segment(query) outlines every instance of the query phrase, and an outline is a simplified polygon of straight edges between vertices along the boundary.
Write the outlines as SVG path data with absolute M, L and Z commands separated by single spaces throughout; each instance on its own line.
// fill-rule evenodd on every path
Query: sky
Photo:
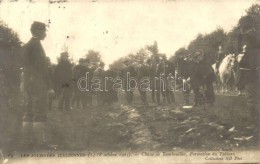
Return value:
M 240 17 L 245 15 L 245 10 L 249 8 L 253 3 L 259 3 L 259 0 L 195 0 L 191 1 L 187 0 L 156 0 L 152 1 L 144 0 L 110 0 L 104 1 L 71 0 L 65 3 L 48 3 L 48 0 L 31 0 L 34 2 L 28 2 L 28 0 L 18 0 L 18 2 L 6 2 L 9 0 L 4 0 L 0 5 L 0 20 L 2 20 L 18 34 L 22 42 L 27 43 L 31 37 L 30 28 L 33 21 L 40 21 L 48 24 L 47 36 L 42 43 L 47 55 L 53 63 L 57 63 L 57 58 L 64 49 L 67 46 L 72 59 L 76 61 L 87 53 L 89 49 L 101 52 L 104 63 L 109 64 L 121 57 L 130 53 L 134 53 L 147 45 L 151 45 L 155 41 L 157 41 L 160 53 L 165 53 L 168 57 L 172 55 L 180 48 L 186 46 L 200 33 L 204 34 L 214 31 L 217 27 L 221 27 L 227 32 L 231 30 L 237 23 Z

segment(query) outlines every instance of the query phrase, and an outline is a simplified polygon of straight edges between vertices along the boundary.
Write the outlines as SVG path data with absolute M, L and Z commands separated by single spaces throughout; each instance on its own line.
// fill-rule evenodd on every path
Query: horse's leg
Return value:
M 223 83 L 223 94 L 227 94 L 227 82 L 225 80 Z
M 223 95 L 224 93 L 224 83 L 222 81 L 221 85 L 222 87 L 222 91 L 221 91 Z

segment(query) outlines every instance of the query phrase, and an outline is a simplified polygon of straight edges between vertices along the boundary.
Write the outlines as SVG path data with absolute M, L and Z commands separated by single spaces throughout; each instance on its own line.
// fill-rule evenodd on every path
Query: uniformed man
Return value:
M 193 71 L 190 77 L 191 83 L 191 87 L 193 88 L 195 99 L 194 97 L 195 105 L 194 103 L 195 106 L 203 104 L 205 102 L 207 105 L 212 106 L 215 100 L 215 96 L 213 86 L 214 77 L 215 77 L 214 71 L 210 63 L 207 61 L 204 53 L 203 50 L 200 50 L 195 53 L 194 61 L 195 63 Z M 199 88 L 204 89 L 204 86 L 206 89 L 201 92 Z
M 148 88 L 145 88 L 148 86 L 142 85 L 141 84 L 146 81 L 143 80 L 146 80 L 144 79 L 149 80 L 149 68 L 148 66 L 144 64 L 144 60 L 140 59 L 138 61 L 137 73 L 138 87 L 138 88 L 141 98 L 141 100 L 144 105 L 148 105 L 147 100 L 146 92 Z
M 175 100 L 174 95 L 172 91 L 173 91 L 172 78 L 174 78 L 173 76 L 175 73 L 175 69 L 173 63 L 172 63 L 166 59 L 168 58 L 164 55 L 163 57 L 162 55 L 162 59 L 159 65 L 158 64 L 157 74 L 164 79 L 164 86 L 161 86 L 161 91 L 163 98 L 164 103 L 167 100 L 168 105 L 169 104 L 176 101 Z
M 251 118 L 255 127 L 259 127 L 259 109 L 257 109 L 257 100 L 259 100 L 259 96 L 260 92 L 259 90 L 260 74 L 260 28 L 259 26 L 251 16 L 244 16 L 246 17 L 242 17 L 239 21 L 241 37 L 240 38 L 239 43 L 241 43 L 240 48 L 241 50 L 244 45 L 246 45 L 246 49 L 244 55 L 244 56 L 241 60 L 240 64 L 239 64 L 241 72 L 241 76 L 240 80 L 241 80 L 245 88 L 247 105 L 249 111 L 251 115 Z
M 103 105 L 104 103 L 104 91 L 105 87 L 104 89 L 105 84 L 104 83 L 105 73 L 104 68 L 105 64 L 104 62 L 100 62 L 98 68 L 97 67 L 93 74 L 94 79 L 95 78 L 98 78 L 100 81 L 100 87 L 98 88 L 94 88 L 98 90 L 95 91 L 97 101 L 97 105 Z
M 28 96 L 28 100 L 25 114 L 23 118 L 23 142 L 24 146 L 30 146 L 30 144 L 37 146 L 46 145 L 45 134 L 45 124 L 47 117 L 47 93 L 50 88 L 50 78 L 48 72 L 48 64 L 46 56 L 43 48 L 41 44 L 41 40 L 44 40 L 46 36 L 46 27 L 44 23 L 38 22 L 34 22 L 31 26 L 31 32 L 33 37 L 31 38 L 29 42 L 25 44 L 23 48 L 24 50 L 24 89 Z
M 68 52 L 62 52 L 57 65 L 54 72 L 55 84 L 55 89 L 57 94 L 59 98 L 59 109 L 62 110 L 69 111 L 71 106 L 70 103 L 71 98 L 72 94 L 72 64 L 70 60 L 69 61 L 69 56 Z
M 225 54 L 224 54 L 221 46 L 219 46 L 217 55 L 216 56 L 216 71 L 218 74 L 218 71 L 220 64 L 221 63 L 225 56 Z
M 176 75 L 175 75 L 177 86 L 178 84 L 178 88 L 174 87 L 177 89 L 182 88 L 183 96 L 185 104 L 186 105 L 188 105 L 190 103 L 189 99 L 189 95 L 191 91 L 190 80 L 190 71 L 189 66 L 191 65 L 190 61 L 186 60 L 188 59 L 183 56 L 181 56 L 177 58 Z
M 156 90 L 155 81 L 156 72 L 157 64 L 159 64 L 159 58 L 155 57 L 151 57 L 147 62 L 149 69 L 150 75 L 151 87 L 150 87 L 152 99 L 153 103 L 155 103 L 155 95 L 156 91 L 154 90 Z
M 134 81 L 129 81 L 129 78 L 132 77 L 136 77 L 136 72 L 133 66 L 131 65 L 130 60 L 131 59 L 126 58 L 124 61 L 124 65 L 125 65 L 122 69 L 121 73 L 121 77 L 124 79 L 123 86 L 125 88 L 123 88 L 126 94 L 126 99 L 128 104 L 132 104 L 134 94 L 133 96 L 133 93 L 136 86 L 136 84 L 132 82 Z
M 109 103 L 107 104 L 113 103 L 118 101 L 117 91 L 113 89 L 113 78 L 114 80 L 117 76 L 117 70 L 113 65 L 109 65 L 109 69 L 106 71 L 105 72 L 105 78 L 109 78 L 106 81 L 105 88 L 106 90 L 104 92 L 105 103 Z
M 80 78 L 87 77 L 87 83 L 79 85 L 83 85 L 83 88 L 88 87 L 84 85 L 86 85 L 90 86 L 91 79 L 92 75 L 92 73 L 90 70 L 90 60 L 80 58 L 82 59 L 79 59 L 78 65 L 76 65 L 73 69 L 73 90 L 72 105 L 76 107 L 76 108 L 80 108 L 80 104 L 82 104 L 82 106 L 84 109 L 88 106 L 86 105 L 92 106 L 92 95 L 89 87 L 88 90 L 84 91 L 80 91 L 80 90 L 78 87 L 78 81 Z

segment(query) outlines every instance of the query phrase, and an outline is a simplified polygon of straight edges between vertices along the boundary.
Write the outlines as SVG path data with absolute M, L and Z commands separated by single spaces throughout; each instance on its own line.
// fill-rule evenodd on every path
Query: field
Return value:
M 137 91 L 134 97 L 134 103 L 130 106 L 125 104 L 124 93 L 119 93 L 119 102 L 102 106 L 96 106 L 85 109 L 75 109 L 68 111 L 61 111 L 56 108 L 57 100 L 55 101 L 53 110 L 48 112 L 48 121 L 46 125 L 47 140 L 52 151 L 124 151 L 156 151 L 205 150 L 210 150 L 216 148 L 223 148 L 235 150 L 259 150 L 259 140 L 254 130 L 248 128 L 251 122 L 245 103 L 245 97 L 241 96 L 235 96 L 217 95 L 215 106 L 211 107 L 204 106 L 187 109 L 182 108 L 183 99 L 181 92 L 175 92 L 176 103 L 162 106 L 158 106 L 151 102 L 151 96 L 148 92 L 148 98 L 149 106 L 143 106 Z M 0 140 L 5 157 L 8 153 L 14 154 L 20 151 L 19 146 L 21 135 L 21 126 L 22 110 L 3 111 L 1 122 L 1 135 Z
M 151 103 L 147 106 L 142 106 L 139 95 L 136 91 L 133 105 L 130 106 L 125 104 L 124 93 L 119 93 L 119 103 L 109 104 L 101 107 L 91 107 L 87 109 L 75 109 L 67 112 L 55 110 L 51 111 L 48 115 L 49 120 L 47 125 L 48 137 L 49 143 L 59 150 L 80 150 L 103 151 L 125 151 L 154 150 L 163 150 L 167 151 L 179 149 L 191 149 L 208 150 L 213 147 L 230 148 L 239 150 L 250 149 L 259 149 L 258 140 L 256 134 L 249 128 L 250 122 L 249 114 L 246 109 L 244 97 L 232 96 L 217 96 L 215 107 L 199 107 L 188 109 L 182 109 L 182 93 L 175 93 L 176 99 L 176 103 L 168 105 L 161 106 Z M 148 92 L 148 97 L 150 101 L 150 95 Z

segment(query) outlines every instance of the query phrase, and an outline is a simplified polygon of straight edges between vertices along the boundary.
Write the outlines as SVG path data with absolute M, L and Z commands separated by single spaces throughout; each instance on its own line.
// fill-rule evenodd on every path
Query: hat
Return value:
M 31 30 L 37 30 L 46 31 L 46 25 L 44 23 L 36 21 L 35 20 L 31 26 Z

